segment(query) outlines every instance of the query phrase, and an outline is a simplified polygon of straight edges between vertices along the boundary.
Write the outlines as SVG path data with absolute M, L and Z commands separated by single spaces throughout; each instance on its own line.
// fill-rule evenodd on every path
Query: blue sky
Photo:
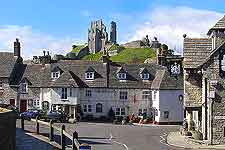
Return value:
M 204 36 L 204 34 L 209 27 L 225 14 L 225 0 L 172 0 L 53 0 L 40 0 L 36 1 L 26 0 L 12 0 L 10 1 L 2 1 L 0 7 L 0 14 L 2 14 L 0 18 L 0 49 L 12 49 L 12 41 L 18 36 L 21 40 L 24 48 L 23 55 L 27 57 L 40 54 L 41 49 L 48 49 L 54 53 L 67 53 L 73 43 L 81 43 L 86 42 L 87 36 L 87 28 L 89 27 L 90 21 L 98 19 L 103 19 L 107 27 L 113 19 L 118 23 L 118 38 L 121 43 L 128 41 L 142 38 L 146 34 L 150 34 L 150 37 L 158 36 L 162 42 L 167 43 L 171 48 L 175 48 L 178 52 L 182 52 L 182 43 L 181 39 L 183 32 L 195 36 Z M 201 27 L 201 29 L 195 29 Z

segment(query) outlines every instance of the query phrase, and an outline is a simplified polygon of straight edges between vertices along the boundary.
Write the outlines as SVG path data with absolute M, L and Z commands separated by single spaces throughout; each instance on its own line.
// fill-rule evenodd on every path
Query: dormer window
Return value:
M 55 67 L 51 70 L 51 77 L 53 80 L 57 80 L 63 72 L 63 70 L 61 69 L 57 66 Z
M 28 88 L 27 83 L 21 83 L 20 86 L 21 93 L 28 93 Z
M 145 68 L 140 68 L 140 72 L 139 73 L 142 80 L 149 80 L 150 79 L 150 75 L 149 71 Z
M 141 77 L 143 80 L 148 80 L 150 76 L 149 73 L 143 73 L 142 72 Z
M 121 80 L 125 80 L 126 78 L 126 73 L 118 73 L 117 76 L 118 79 Z
M 94 80 L 94 72 L 86 72 L 85 75 L 85 79 L 88 80 Z
M 52 72 L 52 79 L 55 80 L 59 78 L 60 76 L 60 72 L 59 71 L 57 72 Z

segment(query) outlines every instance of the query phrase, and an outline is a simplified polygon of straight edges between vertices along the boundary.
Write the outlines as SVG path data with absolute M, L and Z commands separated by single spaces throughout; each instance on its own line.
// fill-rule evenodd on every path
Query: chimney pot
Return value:
M 43 51 L 44 57 L 46 52 L 47 51 Z
M 14 43 L 14 56 L 20 57 L 20 53 L 21 49 L 19 40 L 17 37 L 16 40 Z

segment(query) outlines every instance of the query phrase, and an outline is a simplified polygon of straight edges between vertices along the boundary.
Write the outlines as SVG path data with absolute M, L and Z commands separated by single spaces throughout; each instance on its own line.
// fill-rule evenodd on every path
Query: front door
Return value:
M 10 105 L 15 106 L 15 99 L 10 99 Z
M 27 109 L 27 100 L 21 100 L 20 103 L 20 112 L 25 112 Z

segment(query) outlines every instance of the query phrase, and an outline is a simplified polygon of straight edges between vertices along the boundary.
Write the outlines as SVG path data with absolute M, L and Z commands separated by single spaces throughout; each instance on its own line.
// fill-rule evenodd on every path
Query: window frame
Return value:
M 150 74 L 148 73 L 142 73 L 141 76 L 142 79 L 145 80 L 149 80 L 150 76 Z
M 142 100 L 150 100 L 151 98 L 151 92 L 152 94 L 151 90 L 143 90 L 142 93 Z M 147 93 L 146 94 L 146 92 L 147 92 Z
M 169 119 L 169 111 L 163 111 L 163 118 L 165 119 Z
M 126 108 L 124 107 L 116 107 L 115 110 L 115 116 L 126 116 Z
M 97 103 L 96 106 L 96 113 L 102 113 L 103 111 L 103 105 L 101 103 Z M 100 107 L 99 108 L 99 106 L 100 106 Z
M 21 83 L 20 86 L 20 91 L 23 95 L 24 94 L 28 93 L 28 84 L 26 83 Z
M 117 76 L 118 79 L 121 80 L 126 80 L 127 76 L 127 74 L 125 73 L 118 73 Z
M 86 72 L 85 75 L 85 79 L 88 80 L 94 80 L 94 72 Z
M 92 97 L 92 90 L 88 89 L 87 88 L 85 95 L 87 97 Z
M 92 111 L 92 105 L 88 104 L 90 105 L 87 105 L 87 109 L 88 113 L 91 113 Z
M 67 100 L 68 98 L 68 89 L 66 88 L 61 88 L 61 99 L 63 100 Z
M 51 76 L 53 80 L 55 80 L 59 78 L 60 76 L 60 71 L 56 71 L 58 72 L 52 72 Z
M 119 95 L 120 100 L 127 100 L 128 98 L 128 91 L 121 91 L 120 90 Z M 125 93 L 126 93 L 126 94 L 125 95 Z

